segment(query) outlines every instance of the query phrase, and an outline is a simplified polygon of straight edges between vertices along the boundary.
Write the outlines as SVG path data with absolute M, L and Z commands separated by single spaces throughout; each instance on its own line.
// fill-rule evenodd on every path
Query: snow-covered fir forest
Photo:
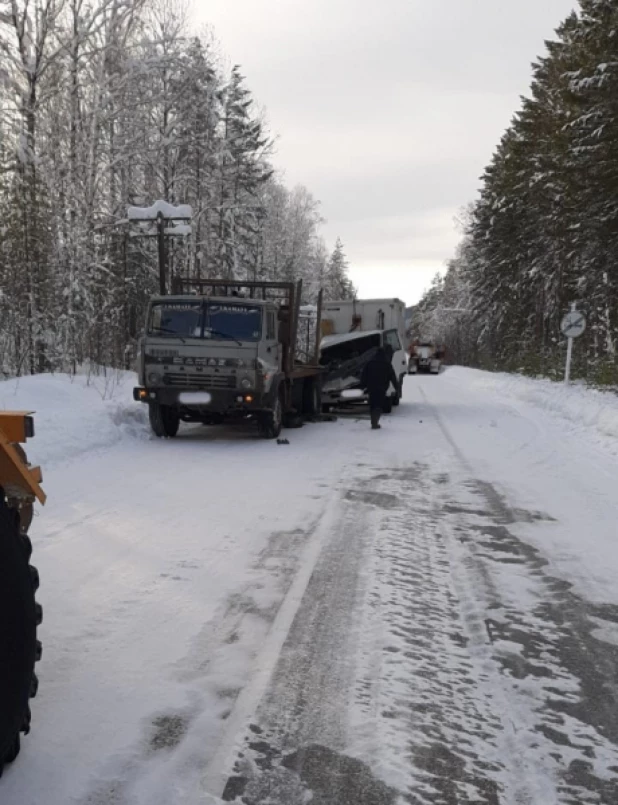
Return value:
M 557 377 L 564 369 L 565 344 L 559 329 L 560 320 L 573 300 L 588 316 L 588 330 L 575 347 L 575 374 L 597 384 L 618 384 L 616 353 L 618 338 L 618 2 L 614 0 L 582 0 L 580 9 L 560 25 L 553 40 L 546 43 L 546 54 L 534 64 L 531 92 L 515 116 L 484 173 L 480 196 L 464 215 L 464 238 L 444 277 L 437 278 L 417 309 L 416 332 L 446 341 L 453 362 Z
M 128 205 L 149 205 L 157 199 L 193 206 L 192 236 L 168 241 L 170 271 L 202 277 L 304 280 L 306 301 L 312 301 L 319 286 L 332 299 L 353 293 L 341 242 L 330 252 L 321 237 L 319 203 L 305 187 L 288 188 L 276 173 L 274 141 L 240 67 L 228 67 L 213 36 L 195 36 L 180 0 L 0 0 L 0 371 L 4 376 L 55 370 L 73 370 L 85 363 L 129 368 L 149 295 L 158 289 L 156 241 L 134 237 L 126 218 Z

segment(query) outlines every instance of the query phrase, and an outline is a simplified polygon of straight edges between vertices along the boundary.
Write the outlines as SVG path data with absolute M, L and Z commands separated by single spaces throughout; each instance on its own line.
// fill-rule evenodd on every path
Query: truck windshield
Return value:
M 260 340 L 261 334 L 262 310 L 259 306 L 250 306 L 239 304 L 208 303 L 206 307 L 206 324 L 203 336 L 216 340 L 221 339 L 233 339 L 243 342 Z
M 153 305 L 151 312 L 149 334 L 185 337 L 200 338 L 202 334 L 203 314 L 203 307 L 201 302 L 191 303 L 177 303 L 172 302 Z
M 219 303 L 198 301 L 194 302 L 159 302 L 152 306 L 148 331 L 150 335 L 177 337 L 203 338 L 211 340 L 259 341 L 261 337 L 262 321 L 262 308 L 252 305 Z

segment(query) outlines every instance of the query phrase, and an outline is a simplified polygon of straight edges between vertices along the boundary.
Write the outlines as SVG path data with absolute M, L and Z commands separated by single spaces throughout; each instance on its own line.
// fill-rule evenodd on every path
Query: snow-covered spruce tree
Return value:
M 217 193 L 216 173 L 220 142 L 218 138 L 218 128 L 220 117 L 220 108 L 218 95 L 221 90 L 221 78 L 215 67 L 215 57 L 200 39 L 194 37 L 188 44 L 183 60 L 183 77 L 184 89 L 179 120 L 180 159 L 183 169 L 177 180 L 177 198 L 192 206 L 194 211 L 193 234 L 190 243 L 189 265 L 184 265 L 183 270 L 200 278 L 210 275 L 216 263 L 215 223 L 218 219 L 216 207 Z
M 570 77 L 576 111 L 571 127 L 573 142 L 573 160 L 580 186 L 578 290 L 589 317 L 589 330 L 585 337 L 588 350 L 588 358 L 601 378 L 618 380 L 618 374 L 615 370 L 618 333 L 618 267 L 615 257 L 618 247 L 618 65 L 618 5 L 608 0 L 584 0 L 578 24 L 573 34 L 573 44 L 580 58 Z
M 220 93 L 221 113 L 219 154 L 217 160 L 218 192 L 216 200 L 218 219 L 215 223 L 217 251 L 215 270 L 226 278 L 246 278 L 256 273 L 259 259 L 258 243 L 262 208 L 260 193 L 261 187 L 272 175 L 273 171 L 267 160 L 270 142 L 261 122 L 254 113 L 253 100 L 238 66 L 234 66 L 228 82 Z
M 559 332 L 559 321 L 573 300 L 588 314 L 589 328 L 576 349 L 576 372 L 592 381 L 617 382 L 615 346 L 618 335 L 618 286 L 615 261 L 618 231 L 618 173 L 616 156 L 618 152 L 618 76 L 615 39 L 618 26 L 618 4 L 609 0 L 585 0 L 579 14 L 571 14 L 557 30 L 555 40 L 547 43 L 547 54 L 534 65 L 530 96 L 524 99 L 484 175 L 480 196 L 474 205 L 465 236 L 465 272 L 471 291 L 472 318 L 478 328 L 478 346 L 474 359 L 489 367 L 558 376 L 563 369 L 565 344 Z
M 324 289 L 325 299 L 330 300 L 336 300 L 353 298 L 355 295 L 355 289 L 348 275 L 348 263 L 341 240 L 338 238 L 336 242 L 335 247 L 327 263 L 324 281 Z

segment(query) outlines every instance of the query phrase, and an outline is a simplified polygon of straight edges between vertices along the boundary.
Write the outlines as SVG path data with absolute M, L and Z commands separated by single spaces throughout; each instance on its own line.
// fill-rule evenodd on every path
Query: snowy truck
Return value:
M 173 294 L 153 296 L 148 307 L 145 333 L 138 358 L 139 386 L 134 389 L 134 399 L 148 405 L 151 428 L 157 437 L 175 437 L 181 421 L 209 424 L 256 422 L 261 436 L 271 439 L 278 437 L 283 424 L 296 425 L 303 417 L 313 417 L 320 413 L 319 314 L 318 304 L 316 333 L 304 341 L 305 328 L 301 323 L 301 305 L 302 283 L 270 282 L 238 282 L 175 278 Z
M 408 374 L 422 373 L 439 374 L 444 356 L 445 352 L 444 348 L 427 340 L 412 342 L 409 348 L 409 355 Z
M 385 409 L 388 414 L 393 405 L 398 405 L 401 398 L 404 378 L 407 372 L 408 360 L 405 348 L 406 333 L 405 314 L 405 304 L 397 298 L 383 299 L 349 300 L 328 302 L 323 305 L 321 326 L 322 336 L 320 348 L 320 362 L 324 368 L 322 383 L 322 408 L 328 410 L 349 401 L 349 391 L 361 392 L 361 376 L 364 367 L 379 347 L 388 347 L 392 353 L 392 365 L 399 380 L 397 388 L 390 386 Z M 354 401 L 365 401 L 365 395 L 358 393 Z

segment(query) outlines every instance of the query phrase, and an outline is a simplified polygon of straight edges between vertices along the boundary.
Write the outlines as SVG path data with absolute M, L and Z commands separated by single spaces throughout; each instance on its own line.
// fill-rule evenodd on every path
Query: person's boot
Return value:
M 380 417 L 379 411 L 375 410 L 371 410 L 371 428 L 374 430 L 380 429 L 379 419 Z

